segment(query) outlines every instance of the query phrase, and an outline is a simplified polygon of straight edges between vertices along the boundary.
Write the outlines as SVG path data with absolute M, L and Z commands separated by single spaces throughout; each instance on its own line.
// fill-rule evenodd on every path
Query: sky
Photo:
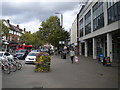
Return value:
M 81 6 L 79 5 L 80 3 L 78 1 L 74 2 L 73 0 L 71 1 L 62 0 L 62 1 L 51 0 L 51 1 L 49 0 L 49 2 L 46 0 L 3 0 L 1 4 L 3 5 L 1 5 L 2 17 L 0 18 L 5 19 L 9 19 L 11 24 L 16 25 L 18 24 L 21 29 L 27 28 L 26 29 L 27 31 L 31 31 L 33 33 L 39 30 L 39 29 L 41 22 L 46 20 L 51 16 L 58 16 L 60 19 L 60 15 L 62 14 L 63 16 L 63 28 L 68 31 L 69 31 L 70 27 L 71 29 L 72 24 L 74 21 L 76 17 L 78 12 L 79 12 Z M 61 13 L 61 14 L 54 14 L 56 13 Z

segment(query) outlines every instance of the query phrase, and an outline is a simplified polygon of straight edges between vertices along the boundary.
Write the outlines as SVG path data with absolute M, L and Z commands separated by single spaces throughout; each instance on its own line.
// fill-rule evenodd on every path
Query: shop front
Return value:
M 113 53 L 113 61 L 116 62 L 120 62 L 120 28 L 119 30 L 112 32 L 112 39 Z

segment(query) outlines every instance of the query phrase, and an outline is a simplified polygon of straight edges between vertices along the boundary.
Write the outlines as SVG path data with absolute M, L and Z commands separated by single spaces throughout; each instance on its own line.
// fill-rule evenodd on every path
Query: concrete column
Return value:
M 89 56 L 88 55 L 88 44 L 86 39 L 85 41 L 85 57 Z
M 104 37 L 103 44 L 103 55 L 106 56 L 106 44 L 105 46 L 106 41 Z
M 82 55 L 82 50 L 81 41 L 79 44 L 79 54 Z
M 97 59 L 97 51 L 96 46 L 97 48 L 96 44 L 96 40 L 97 39 L 93 38 L 93 59 Z
M 107 33 L 107 57 L 110 57 L 111 63 L 112 61 L 112 34 L 111 33 Z
M 107 2 L 104 2 L 103 5 L 104 17 L 104 25 L 106 26 L 108 23 L 108 19 L 107 6 Z

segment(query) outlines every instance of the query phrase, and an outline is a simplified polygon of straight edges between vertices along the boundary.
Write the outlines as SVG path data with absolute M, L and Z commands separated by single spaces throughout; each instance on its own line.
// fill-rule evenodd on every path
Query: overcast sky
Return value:
M 27 31 L 35 32 L 39 30 L 38 28 L 40 27 L 40 23 L 45 20 L 49 18 L 49 17 L 57 14 L 54 13 L 59 12 L 57 13 L 62 13 L 63 15 L 63 28 L 64 26 L 65 30 L 69 30 L 70 29 L 72 24 L 75 19 L 77 14 L 79 11 L 80 7 L 79 2 L 61 2 L 57 1 L 47 2 L 47 0 L 41 0 L 37 1 L 33 0 L 27 1 L 29 0 L 5 0 L 3 1 L 2 2 L 2 17 L 0 18 L 5 19 L 9 19 L 11 24 L 15 25 L 19 24 L 19 25 L 21 29 L 26 28 Z M 57 15 L 60 19 L 60 14 Z

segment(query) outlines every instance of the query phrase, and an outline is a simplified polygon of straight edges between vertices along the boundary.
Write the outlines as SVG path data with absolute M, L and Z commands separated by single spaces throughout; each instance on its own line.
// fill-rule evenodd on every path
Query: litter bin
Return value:
M 63 59 L 63 52 L 61 51 L 60 55 L 61 53 L 61 59 Z
M 103 63 L 104 56 L 105 55 L 101 54 L 99 56 L 99 62 Z
M 67 53 L 63 52 L 63 59 L 66 59 L 66 54 Z
M 111 66 L 111 64 L 110 57 L 105 57 L 104 59 L 106 67 L 107 66 Z

